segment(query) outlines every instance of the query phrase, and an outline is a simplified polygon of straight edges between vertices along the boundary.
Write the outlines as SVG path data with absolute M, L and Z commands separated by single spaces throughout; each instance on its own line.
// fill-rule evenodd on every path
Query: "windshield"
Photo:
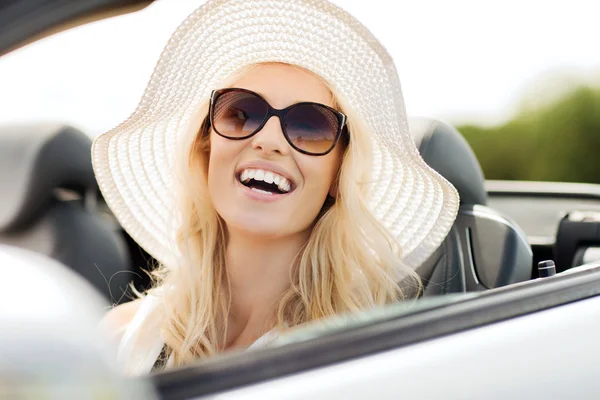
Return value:
M 464 294 L 449 294 L 444 296 L 428 297 L 421 298 L 417 300 L 410 300 L 386 306 L 375 307 L 367 311 L 355 313 L 351 313 L 329 318 L 325 320 L 311 323 L 306 326 L 297 328 L 283 333 L 273 341 L 273 346 L 280 346 L 304 341 L 347 330 L 375 324 L 394 319 L 398 319 L 409 315 L 423 312 L 469 299 L 477 297 L 477 293 L 466 293 Z

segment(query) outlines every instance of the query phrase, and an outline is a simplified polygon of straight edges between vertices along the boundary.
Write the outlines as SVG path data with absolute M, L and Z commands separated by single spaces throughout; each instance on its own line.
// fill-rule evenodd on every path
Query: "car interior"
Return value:
M 0 243 L 18 246 L 44 254 L 66 265 L 85 278 L 111 302 L 119 303 L 127 300 L 126 290 L 131 280 L 138 284 L 140 272 L 133 269 L 132 250 L 127 247 L 127 237 L 113 219 L 107 218 L 98 205 L 98 190 L 90 159 L 91 139 L 82 132 L 71 127 L 58 125 L 31 125 L 27 126 L 5 126 L 0 129 L 0 189 L 3 193 L 0 210 Z
M 411 131 L 421 155 L 427 164 L 453 184 L 459 193 L 461 202 L 457 217 L 451 230 L 442 244 L 427 262 L 416 269 L 424 282 L 426 295 L 469 292 L 499 287 L 530 279 L 532 268 L 532 252 L 524 232 L 506 216 L 488 206 L 488 197 L 485 190 L 483 172 L 473 152 L 466 141 L 455 128 L 440 121 L 428 118 L 414 118 L 409 121 Z
M 69 126 L 53 125 L 4 126 L 0 131 L 0 182 L 3 195 L 0 210 L 0 242 L 34 250 L 58 260 L 82 275 L 112 303 L 119 304 L 132 299 L 129 283 L 140 291 L 150 284 L 148 271 L 155 261 L 124 232 L 102 199 L 94 177 L 90 157 L 91 140 L 84 133 Z M 457 218 L 445 241 L 428 260 L 416 269 L 423 280 L 424 296 L 472 292 L 497 288 L 537 277 L 537 262 L 550 256 L 564 265 L 574 266 L 593 259 L 596 249 L 593 243 L 600 214 L 575 212 L 557 221 L 557 248 L 551 242 L 552 251 L 540 246 L 531 248 L 529 235 L 501 208 L 510 209 L 498 198 L 491 202 L 493 195 L 488 192 L 482 170 L 472 150 L 458 131 L 446 123 L 430 118 L 412 118 L 409 123 L 416 144 L 425 161 L 435 170 L 451 182 L 459 191 L 461 202 Z

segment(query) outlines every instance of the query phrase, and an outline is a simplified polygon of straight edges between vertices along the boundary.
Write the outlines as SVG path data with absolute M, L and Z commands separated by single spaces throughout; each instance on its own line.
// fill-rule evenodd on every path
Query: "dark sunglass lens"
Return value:
M 213 122 L 215 131 L 224 136 L 232 138 L 242 138 L 251 135 L 262 123 L 268 112 L 267 104 L 259 97 L 251 93 L 240 91 L 229 91 L 219 95 L 215 102 L 213 109 Z
M 289 138 L 296 147 L 313 154 L 321 154 L 327 152 L 333 147 L 339 127 L 339 121 L 337 115 L 331 110 L 322 106 L 311 104 L 300 104 L 291 108 L 286 115 L 286 131 Z

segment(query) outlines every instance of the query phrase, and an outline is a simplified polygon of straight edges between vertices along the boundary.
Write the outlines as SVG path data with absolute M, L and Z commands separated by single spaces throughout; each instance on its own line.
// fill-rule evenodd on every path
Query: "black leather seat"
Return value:
M 60 125 L 37 125 L 33 126 L 9 126 L 0 128 L 0 243 L 8 244 L 42 253 L 67 265 L 92 283 L 109 301 L 120 302 L 128 284 L 132 279 L 130 261 L 126 244 L 117 226 L 111 226 L 109 220 L 104 220 L 96 209 L 96 200 L 99 193 L 93 172 L 90 158 L 91 140 L 83 133 L 73 128 Z
M 533 257 L 531 248 L 523 231 L 510 219 L 487 206 L 487 194 L 485 189 L 483 172 L 470 146 L 458 131 L 445 123 L 430 118 L 412 118 L 409 123 L 412 134 L 423 158 L 429 165 L 454 185 L 458 191 L 461 199 L 460 208 L 454 225 L 444 242 L 430 258 L 416 270 L 424 281 L 426 295 L 475 291 L 494 288 L 526 280 L 531 279 Z

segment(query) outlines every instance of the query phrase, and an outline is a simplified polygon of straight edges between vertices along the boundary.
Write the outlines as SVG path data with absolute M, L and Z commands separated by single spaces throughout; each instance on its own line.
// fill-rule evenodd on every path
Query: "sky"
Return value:
M 466 122 L 493 125 L 508 119 L 523 102 L 545 102 L 577 82 L 600 82 L 600 46 L 596 43 L 600 35 L 596 0 L 545 1 L 537 0 L 411 0 L 333 0 L 360 20 L 382 42 L 394 59 L 402 84 L 408 114 L 441 118 L 455 124 Z M 136 106 L 165 43 L 178 24 L 204 0 L 160 0 L 142 11 L 97 22 L 63 32 L 20 49 L 0 58 L 0 124 L 47 121 L 68 123 L 93 136 L 112 128 L 128 117 Z

